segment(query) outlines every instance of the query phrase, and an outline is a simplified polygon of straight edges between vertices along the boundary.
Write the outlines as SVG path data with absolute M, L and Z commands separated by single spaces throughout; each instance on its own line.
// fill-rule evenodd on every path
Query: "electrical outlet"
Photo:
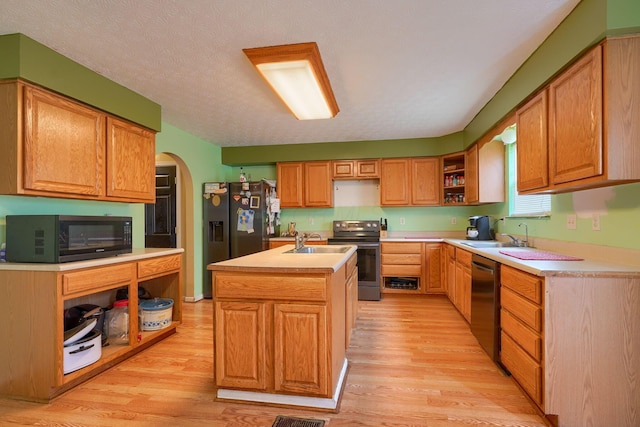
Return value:
M 314 225 L 314 219 L 311 217 L 308 218 L 308 223 L 310 226 Z
M 457 223 L 457 218 L 455 217 L 451 217 L 450 221 L 452 225 L 458 224 Z
M 600 231 L 600 218 L 599 214 L 595 213 L 593 214 L 592 215 L 592 230 L 596 231 Z
M 576 219 L 576 215 L 574 214 L 568 214 L 566 220 L 566 228 L 569 229 L 574 230 L 577 228 Z
M 405 219 L 404 217 L 400 217 L 399 221 L 400 223 L 400 225 L 405 225 Z

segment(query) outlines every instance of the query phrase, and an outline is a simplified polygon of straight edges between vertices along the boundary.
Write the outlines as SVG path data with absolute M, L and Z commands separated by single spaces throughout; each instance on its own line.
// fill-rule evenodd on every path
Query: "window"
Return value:
M 498 135 L 493 139 L 503 141 L 507 147 L 508 163 L 509 216 L 533 217 L 546 216 L 550 216 L 551 210 L 551 196 L 547 194 L 533 195 L 519 195 L 517 191 L 517 156 L 516 125 L 514 124 L 505 129 L 500 135 Z
M 551 197 L 549 194 L 523 195 L 519 195 L 517 191 L 517 142 L 507 146 L 509 170 L 509 216 L 526 216 L 531 217 L 550 216 L 551 212 Z

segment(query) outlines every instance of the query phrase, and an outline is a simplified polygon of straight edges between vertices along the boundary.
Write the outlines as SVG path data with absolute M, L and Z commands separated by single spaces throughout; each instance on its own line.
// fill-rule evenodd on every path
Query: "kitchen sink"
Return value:
M 350 246 L 304 246 L 299 249 L 291 249 L 282 253 L 305 254 L 317 254 L 321 253 L 328 254 L 335 254 L 344 253 L 348 252 L 351 248 Z
M 490 241 L 468 241 L 470 242 L 465 241 L 460 243 L 474 248 L 490 248 L 511 247 L 517 247 L 516 245 L 510 242 Z

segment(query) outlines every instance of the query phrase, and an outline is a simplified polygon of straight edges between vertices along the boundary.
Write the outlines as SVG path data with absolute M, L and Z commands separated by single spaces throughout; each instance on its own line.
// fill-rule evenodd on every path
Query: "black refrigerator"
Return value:
M 269 249 L 269 238 L 279 236 L 279 207 L 275 185 L 266 181 L 258 182 L 211 182 L 203 184 L 203 229 L 204 285 L 203 290 L 205 298 L 212 298 L 212 281 L 211 272 L 205 268 L 208 264 L 242 256 Z

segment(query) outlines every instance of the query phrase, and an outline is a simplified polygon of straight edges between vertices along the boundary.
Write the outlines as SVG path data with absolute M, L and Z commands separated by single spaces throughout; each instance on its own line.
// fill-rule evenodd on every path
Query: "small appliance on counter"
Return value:
M 490 224 L 490 216 L 470 216 L 469 219 L 470 225 L 467 229 L 466 234 L 466 238 L 469 240 L 494 240 L 494 234 Z

